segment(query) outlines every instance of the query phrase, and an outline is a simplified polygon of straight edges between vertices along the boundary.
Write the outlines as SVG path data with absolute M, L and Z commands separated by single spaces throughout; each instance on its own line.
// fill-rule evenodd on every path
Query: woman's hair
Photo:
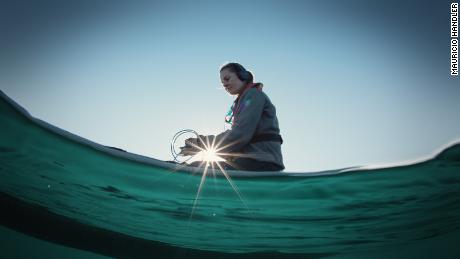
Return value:
M 245 82 L 248 83 L 253 83 L 254 78 L 252 73 L 246 70 L 241 64 L 237 63 L 227 63 L 220 68 L 220 71 L 227 69 L 236 74 L 240 80 Z

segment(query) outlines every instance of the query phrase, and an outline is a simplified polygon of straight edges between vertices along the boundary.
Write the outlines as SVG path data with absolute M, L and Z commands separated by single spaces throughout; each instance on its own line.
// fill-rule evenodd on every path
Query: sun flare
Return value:
M 226 172 L 225 167 L 221 165 L 221 162 L 231 165 L 231 162 L 221 157 L 221 155 L 225 157 L 231 155 L 236 156 L 233 154 L 219 152 L 230 146 L 234 143 L 230 143 L 224 146 L 220 147 L 220 145 L 223 140 L 223 138 L 219 143 L 215 143 L 215 138 L 212 139 L 212 144 L 207 137 L 206 140 L 200 139 L 202 145 L 198 145 L 194 144 L 193 147 L 201 151 L 192 156 L 192 162 L 200 161 L 201 162 L 199 166 L 203 168 L 201 179 L 199 184 L 196 196 L 193 202 L 192 209 L 190 214 L 189 225 L 193 216 L 199 200 L 202 189 L 204 186 L 208 173 L 211 173 L 215 178 L 216 174 L 216 169 L 219 170 L 228 182 L 248 211 L 250 211 L 248 206 L 244 200 L 242 194 L 238 189 L 236 185 L 231 179 L 230 175 Z
M 197 154 L 200 160 L 208 162 L 215 162 L 224 161 L 224 159 L 218 156 L 217 152 L 215 149 L 211 148 L 210 149 L 206 149 Z

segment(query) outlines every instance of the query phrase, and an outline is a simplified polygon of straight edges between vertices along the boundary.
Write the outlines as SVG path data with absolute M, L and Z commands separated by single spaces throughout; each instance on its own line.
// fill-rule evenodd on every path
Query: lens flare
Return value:
M 200 160 L 208 162 L 215 162 L 224 161 L 224 159 L 219 156 L 217 152 L 214 148 L 209 148 L 211 149 L 206 149 L 202 151 L 198 154 L 198 156 L 200 159 Z
M 253 217 L 252 213 L 247 204 L 244 200 L 243 196 L 240 191 L 237 187 L 235 183 L 231 180 L 230 176 L 226 171 L 224 167 L 220 164 L 221 162 L 226 163 L 231 163 L 218 155 L 228 156 L 232 154 L 228 154 L 220 153 L 218 152 L 226 147 L 219 147 L 221 143 L 215 144 L 215 137 L 210 145 L 208 138 L 205 142 L 202 141 L 204 148 L 200 149 L 200 151 L 197 156 L 202 161 L 200 167 L 204 166 L 204 168 L 196 196 L 193 202 L 192 209 L 189 220 L 189 225 L 190 223 L 198 203 L 202 189 L 204 186 L 207 174 L 211 165 L 212 169 L 212 173 L 215 177 L 215 170 L 214 165 L 217 165 L 223 175 L 237 195 L 245 207 L 251 214 Z M 231 143 L 226 146 L 232 145 Z

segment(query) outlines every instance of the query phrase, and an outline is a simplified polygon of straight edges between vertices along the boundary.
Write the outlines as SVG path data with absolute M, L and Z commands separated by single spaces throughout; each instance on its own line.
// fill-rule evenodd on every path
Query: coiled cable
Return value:
M 180 153 L 176 152 L 175 148 L 175 144 L 178 138 L 182 135 L 187 133 L 191 133 L 195 135 L 198 140 L 200 138 L 198 133 L 195 131 L 191 129 L 185 129 L 176 133 L 173 137 L 171 143 L 171 153 L 175 162 L 180 163 L 184 163 L 188 161 L 194 157 L 196 155 L 193 155 L 183 161 L 178 160 L 178 157 L 185 157 L 190 155 L 184 155 Z

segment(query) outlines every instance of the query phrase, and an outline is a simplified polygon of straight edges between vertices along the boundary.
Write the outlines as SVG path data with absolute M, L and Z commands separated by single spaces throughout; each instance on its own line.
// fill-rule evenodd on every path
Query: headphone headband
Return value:
M 221 71 L 226 68 L 230 69 L 235 72 L 237 76 L 240 80 L 249 83 L 251 80 L 252 82 L 252 77 L 251 73 L 244 68 L 241 64 L 231 62 L 233 63 L 228 63 L 221 68 Z

